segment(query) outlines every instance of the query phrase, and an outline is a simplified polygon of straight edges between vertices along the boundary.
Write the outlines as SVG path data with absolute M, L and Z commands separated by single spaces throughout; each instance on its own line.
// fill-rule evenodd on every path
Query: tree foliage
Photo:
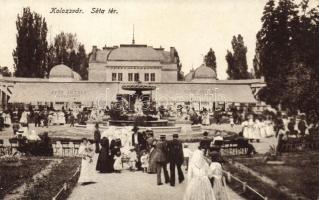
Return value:
M 214 69 L 215 73 L 216 71 L 217 66 L 216 62 L 216 58 L 215 53 L 212 49 L 211 47 L 210 49 L 206 55 L 205 55 L 204 59 L 206 66 L 211 68 Z
M 262 19 L 263 26 L 257 35 L 256 53 L 254 61 L 254 68 L 258 70 L 259 76 L 263 75 L 268 86 L 264 88 L 259 93 L 260 98 L 273 106 L 282 105 L 283 108 L 293 111 L 299 109 L 304 112 L 315 112 L 319 113 L 317 106 L 319 95 L 318 89 L 319 83 L 319 7 L 313 8 L 309 8 L 308 0 L 304 0 L 298 5 L 291 0 L 279 0 L 277 4 L 274 0 L 268 0 L 265 6 Z
M 15 66 L 15 75 L 18 77 L 39 77 L 41 78 L 45 76 L 46 69 L 47 63 L 46 57 L 47 49 L 47 43 L 46 39 L 47 33 L 47 25 L 45 19 L 35 12 L 31 12 L 30 8 L 24 8 L 22 16 L 18 15 L 16 23 L 17 33 L 16 39 L 17 43 L 16 47 L 13 51 L 13 55 Z
M 87 80 L 88 76 L 88 57 L 86 53 L 84 45 L 78 42 L 75 34 L 61 32 L 61 33 L 57 35 L 54 39 L 54 44 L 49 45 L 48 56 L 48 74 L 51 69 L 54 66 L 62 63 L 66 65 L 76 72 L 79 73 L 83 80 Z
M 182 81 L 184 80 L 184 76 L 182 70 L 182 62 L 181 64 L 180 60 L 177 50 L 175 50 L 174 55 L 176 59 L 177 67 L 177 79 L 178 81 Z
M 249 78 L 249 74 L 247 70 L 248 68 L 246 55 L 247 53 L 247 48 L 244 43 L 243 37 L 239 34 L 237 37 L 233 35 L 232 43 L 231 41 L 233 52 L 233 53 L 228 50 L 227 49 L 226 60 L 228 64 L 227 73 L 229 77 L 229 79 L 245 79 Z
M 0 65 L 0 74 L 5 77 L 11 77 L 12 75 L 12 73 L 7 66 L 1 67 Z

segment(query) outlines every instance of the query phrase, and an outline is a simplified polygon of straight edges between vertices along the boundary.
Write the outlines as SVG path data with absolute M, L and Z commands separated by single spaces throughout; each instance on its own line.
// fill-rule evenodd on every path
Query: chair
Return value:
M 68 156 L 71 150 L 72 152 L 72 147 L 70 145 L 70 141 L 68 140 L 61 140 L 62 152 L 62 154 L 63 158 L 66 154 L 67 152 L 68 154 Z
M 58 141 L 54 141 L 53 140 L 52 145 L 54 152 L 53 151 L 54 155 L 57 155 L 60 148 L 58 144 L 60 142 Z
M 14 138 L 10 138 L 9 140 L 10 146 L 9 153 L 12 154 L 14 148 L 15 149 L 17 150 L 19 146 L 19 144 L 18 139 Z
M 73 153 L 74 155 L 78 155 L 79 148 L 81 144 L 81 141 L 79 140 L 73 140 L 73 144 L 74 148 L 73 149 Z
M 4 146 L 4 142 L 3 139 L 0 139 L 0 155 L 2 155 L 6 154 L 6 149 L 8 149 Z

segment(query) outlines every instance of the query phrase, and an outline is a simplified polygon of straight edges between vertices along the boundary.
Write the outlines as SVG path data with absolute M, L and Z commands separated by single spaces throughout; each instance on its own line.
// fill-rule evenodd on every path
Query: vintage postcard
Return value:
M 0 199 L 13 200 L 56 200 L 60 199 L 79 200 L 307 200 L 319 200 L 319 0 L 172 0 L 117 0 L 1 0 L 0 15 Z

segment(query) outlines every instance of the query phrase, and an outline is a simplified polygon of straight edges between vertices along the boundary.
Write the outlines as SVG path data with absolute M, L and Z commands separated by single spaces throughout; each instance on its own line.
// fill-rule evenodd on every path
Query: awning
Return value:
M 10 100 L 11 103 L 26 103 L 49 102 L 86 102 L 105 101 L 107 97 L 107 91 L 106 87 L 100 84 L 93 84 L 71 83 L 37 83 L 18 83 L 14 85 L 13 92 L 12 96 Z
M 107 104 L 116 100 L 116 94 L 123 94 L 134 93 L 122 89 L 121 84 L 115 83 L 81 82 L 70 82 L 66 83 L 52 82 L 22 82 L 15 84 L 12 90 L 12 95 L 9 102 L 26 103 L 51 102 L 78 102 L 87 103 L 107 100 Z M 157 86 L 155 90 L 145 92 L 145 94 L 152 93 L 152 96 L 155 101 L 160 103 L 167 102 L 212 102 L 245 103 L 257 103 L 257 101 L 254 97 L 249 84 L 231 84 L 199 83 L 188 83 L 183 82 L 179 83 L 161 83 L 149 84 L 153 86 Z
M 254 97 L 251 89 L 249 85 L 245 84 L 239 85 L 241 84 L 193 84 L 158 84 L 156 89 L 153 93 L 158 102 L 181 102 L 190 101 L 195 102 L 193 101 L 202 102 L 227 102 L 231 103 L 235 102 L 240 103 L 257 103 L 257 101 Z

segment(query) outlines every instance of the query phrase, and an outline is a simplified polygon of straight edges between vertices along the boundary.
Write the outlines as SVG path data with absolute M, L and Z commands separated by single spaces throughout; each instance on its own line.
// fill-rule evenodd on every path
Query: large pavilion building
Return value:
M 156 90 L 152 91 L 152 97 L 159 104 L 191 104 L 195 103 L 199 108 L 204 107 L 211 107 L 214 102 L 227 104 L 244 105 L 250 104 L 258 107 L 262 105 L 256 97 L 258 90 L 266 85 L 263 79 L 233 80 L 218 80 L 215 71 L 203 64 L 197 68 L 190 71 L 185 77 L 185 81 L 177 81 L 177 64 L 176 51 L 174 47 L 170 47 L 168 51 L 161 47 L 155 48 L 145 45 L 130 44 L 110 47 L 106 47 L 99 49 L 94 45 L 89 59 L 88 80 L 81 80 L 81 76 L 65 65 L 61 64 L 52 68 L 47 79 L 32 78 L 0 77 L 1 89 L 1 105 L 2 109 L 6 109 L 8 103 L 20 103 L 38 105 L 46 105 L 54 103 L 56 105 L 71 107 L 75 103 L 89 106 L 96 105 L 103 102 L 103 105 L 108 105 L 115 100 L 118 94 L 124 94 L 128 92 L 123 90 L 121 86 L 124 84 L 135 84 L 139 82 L 156 86 Z
M 96 45 L 93 48 L 89 66 L 89 81 L 119 82 L 134 82 L 138 81 L 145 82 L 177 82 L 177 64 L 176 51 L 174 47 L 171 47 L 169 51 L 165 51 L 164 48 L 155 48 L 145 45 L 139 45 L 133 44 L 127 45 L 123 45 L 110 47 L 105 47 L 102 49 L 97 49 Z

